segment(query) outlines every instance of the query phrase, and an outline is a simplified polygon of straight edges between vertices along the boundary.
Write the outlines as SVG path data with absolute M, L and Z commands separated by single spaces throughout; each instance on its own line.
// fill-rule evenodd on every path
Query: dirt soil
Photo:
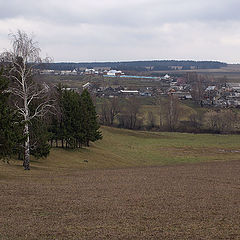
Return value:
M 195 240 L 202 239 L 240 239 L 240 161 L 232 161 L 230 162 L 218 162 L 194 164 L 186 164 L 174 166 L 153 167 L 101 170 L 91 170 L 53 173 L 44 171 L 41 176 L 24 176 L 11 179 L 0 179 L 0 240 L 15 239 L 52 239 L 153 239 L 191 239 Z

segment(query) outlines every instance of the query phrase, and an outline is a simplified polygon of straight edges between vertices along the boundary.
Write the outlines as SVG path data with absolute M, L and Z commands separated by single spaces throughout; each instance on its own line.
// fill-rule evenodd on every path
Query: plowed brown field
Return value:
M 39 239 L 146 239 L 225 239 L 240 239 L 240 161 L 231 161 L 227 162 L 216 162 L 153 167 L 98 170 L 91 170 L 64 172 L 60 173 L 44 172 L 40 175 L 0 180 L 0 239 Z

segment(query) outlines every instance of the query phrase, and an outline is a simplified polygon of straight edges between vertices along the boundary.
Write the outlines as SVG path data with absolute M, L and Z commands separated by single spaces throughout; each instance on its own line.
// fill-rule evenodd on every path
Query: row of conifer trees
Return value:
M 57 105 L 56 115 L 52 115 L 50 122 L 49 128 L 50 136 L 50 140 L 51 146 L 55 145 L 56 147 L 77 148 L 84 146 L 89 146 L 89 142 L 92 141 L 93 142 L 102 138 L 101 132 L 99 130 L 99 126 L 96 111 L 91 97 L 89 93 L 86 89 L 80 94 L 73 91 L 63 90 L 60 85 L 57 90 Z

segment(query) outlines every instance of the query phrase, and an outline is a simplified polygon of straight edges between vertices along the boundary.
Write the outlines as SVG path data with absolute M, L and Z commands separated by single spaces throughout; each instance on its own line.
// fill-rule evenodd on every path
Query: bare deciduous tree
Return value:
M 159 95 L 157 95 L 155 99 L 155 103 L 158 107 L 159 121 L 159 129 L 162 129 L 164 124 L 164 116 L 165 112 L 163 111 L 165 111 L 164 104 L 165 104 L 162 97 Z
M 115 98 L 110 99 L 109 116 L 110 114 L 110 125 L 113 125 L 114 120 L 117 115 L 119 114 L 120 110 L 119 99 L 115 97 Z
M 25 32 L 18 30 L 16 34 L 11 34 L 10 37 L 11 37 L 12 49 L 4 52 L 2 55 L 2 59 L 8 66 L 10 70 L 9 72 L 9 76 L 11 80 L 11 85 L 10 90 L 12 94 L 16 96 L 15 106 L 18 113 L 22 116 L 22 120 L 24 124 L 24 133 L 25 137 L 24 148 L 24 158 L 23 165 L 25 170 L 29 170 L 30 158 L 30 142 L 29 125 L 32 119 L 38 117 L 43 117 L 48 111 L 51 106 L 49 98 L 45 98 L 48 92 L 49 87 L 45 84 L 36 83 L 33 79 L 33 76 L 35 72 L 35 67 L 43 61 L 40 57 L 40 48 L 38 47 L 38 43 L 33 41 L 33 38 L 28 36 Z M 33 101 L 34 103 L 34 109 L 29 109 Z
M 120 126 L 131 129 L 136 129 L 140 124 L 140 119 L 138 119 L 138 116 L 140 108 L 140 104 L 139 100 L 135 97 L 131 97 L 128 99 L 126 99 L 126 102 L 124 108 L 123 108 L 118 116 L 119 124 Z
M 176 128 L 179 121 L 180 115 L 180 105 L 177 97 L 171 94 L 169 97 L 167 105 L 165 106 L 166 110 L 166 118 L 168 127 L 170 131 L 174 131 Z
M 102 124 L 107 125 L 113 126 L 114 120 L 119 113 L 120 112 L 120 108 L 119 99 L 116 97 L 104 101 L 101 107 L 101 120 Z
M 186 79 L 187 77 L 187 83 L 191 85 L 191 94 L 193 98 L 194 101 L 200 104 L 202 99 L 203 99 L 204 87 L 204 82 L 206 81 L 206 77 L 203 76 L 198 74 L 195 72 L 189 72 L 191 73 L 187 73 Z
M 155 127 L 155 117 L 152 111 L 148 111 L 147 113 L 147 117 L 148 127 L 151 129 Z
M 197 112 L 193 113 L 189 116 L 189 121 L 191 125 L 191 127 L 194 127 L 196 129 L 200 129 L 200 128 L 202 124 L 203 120 L 202 118 L 203 118 L 201 113 Z
M 221 132 L 230 132 L 234 130 L 236 122 L 237 122 L 238 118 L 236 113 L 229 109 L 225 110 L 216 111 L 212 110 L 208 111 L 205 115 L 205 121 L 208 127 L 209 128 L 214 131 Z

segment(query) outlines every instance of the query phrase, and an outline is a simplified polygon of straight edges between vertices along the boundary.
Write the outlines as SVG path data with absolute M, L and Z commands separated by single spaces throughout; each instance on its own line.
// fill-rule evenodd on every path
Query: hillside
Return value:
M 31 174 L 40 174 L 44 171 L 65 171 L 89 169 L 110 168 L 120 168 L 140 166 L 146 166 L 165 165 L 192 162 L 196 162 L 226 160 L 235 160 L 240 159 L 239 154 L 240 149 L 239 145 L 240 139 L 240 135 L 222 135 L 200 134 L 172 133 L 164 133 L 135 131 L 105 127 L 102 128 L 103 136 L 103 140 L 93 143 L 90 148 L 86 148 L 79 150 L 66 150 L 53 148 L 50 155 L 47 159 L 35 160 L 31 161 L 32 169 Z M 2 170 L 0 174 L 0 178 L 8 176 L 25 175 L 21 168 L 22 161 L 11 160 L 10 165 L 0 162 Z

